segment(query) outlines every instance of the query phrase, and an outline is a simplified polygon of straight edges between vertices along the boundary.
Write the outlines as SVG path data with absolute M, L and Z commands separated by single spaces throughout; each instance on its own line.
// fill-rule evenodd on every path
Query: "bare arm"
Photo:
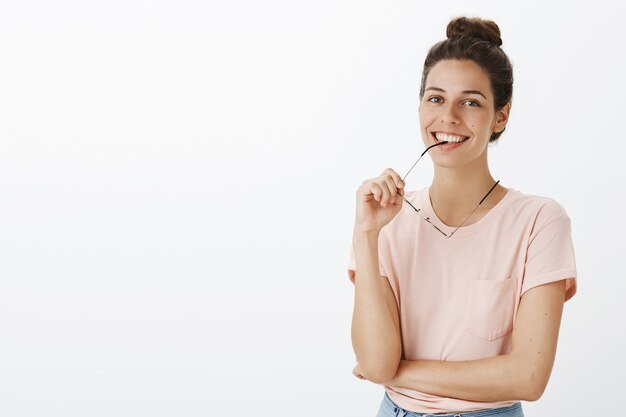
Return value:
M 472 401 L 506 401 L 521 400 L 530 401 L 523 388 L 527 381 L 525 372 L 521 372 L 520 365 L 514 356 L 508 354 L 478 360 L 462 361 L 406 360 L 401 361 L 397 374 L 391 379 L 385 382 L 384 385 L 405 387 L 438 396 L 462 399 Z
M 394 295 L 387 278 L 380 277 L 378 251 L 378 232 L 366 233 L 355 232 L 353 236 L 353 244 L 357 263 L 355 281 L 355 297 L 351 332 L 353 348 L 358 362 L 364 376 L 369 380 L 376 383 L 388 380 L 396 374 L 402 353 L 401 338 L 398 311 Z
M 356 202 L 355 225 L 353 235 L 353 245 L 356 263 L 355 283 L 355 298 L 351 333 L 353 348 L 364 375 L 371 381 L 379 383 L 393 377 L 396 373 L 402 353 L 402 349 L 398 310 L 395 297 L 387 278 L 381 278 L 378 251 L 378 239 L 381 231 L 399 212 L 403 204 L 404 184 L 400 176 L 392 168 L 387 168 L 380 176 L 366 180 L 358 187 L 356 194 Z
M 383 384 L 404 387 L 436 395 L 475 401 L 507 401 L 514 400 L 535 401 L 541 397 L 547 385 L 554 362 L 564 300 L 565 279 L 532 288 L 522 296 L 512 337 L 512 351 L 507 354 L 478 360 L 462 361 L 438 361 L 426 360 L 402 361 L 395 376 Z

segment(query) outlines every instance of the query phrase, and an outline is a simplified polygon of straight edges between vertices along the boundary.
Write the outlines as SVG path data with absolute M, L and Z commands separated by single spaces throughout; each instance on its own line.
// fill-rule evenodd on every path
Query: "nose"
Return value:
M 444 123 L 454 124 L 458 124 L 460 123 L 460 119 L 453 104 L 445 104 L 442 109 L 441 118 L 441 122 Z

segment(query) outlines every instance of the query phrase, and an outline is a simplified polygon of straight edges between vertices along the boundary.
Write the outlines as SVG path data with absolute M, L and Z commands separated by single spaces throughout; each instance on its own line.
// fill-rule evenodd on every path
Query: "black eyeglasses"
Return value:
M 419 209 L 415 208 L 403 195 L 403 199 L 415 210 L 422 219 L 426 221 L 430 224 L 444 236 L 448 238 L 452 237 L 467 220 L 480 205 L 487 197 L 500 181 L 499 179 L 492 187 L 486 195 L 482 198 L 478 204 L 472 211 L 456 229 L 449 234 L 447 234 L 444 232 L 433 223 L 431 221 L 429 217 L 425 217 L 422 212 L 421 208 Z M 448 142 L 442 141 L 426 148 L 426 149 L 421 155 L 402 179 L 406 185 L 405 179 L 413 168 L 426 153 L 433 147 L 441 145 Z

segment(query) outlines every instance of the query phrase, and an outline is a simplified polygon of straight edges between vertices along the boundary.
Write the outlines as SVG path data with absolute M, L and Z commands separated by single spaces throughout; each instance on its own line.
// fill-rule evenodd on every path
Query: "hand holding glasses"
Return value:
M 431 222 L 430 218 L 423 215 L 422 210 L 414 207 L 404 196 L 405 179 L 413 168 L 426 153 L 433 147 L 441 145 L 448 142 L 442 141 L 428 147 L 420 156 L 402 179 L 393 169 L 388 168 L 378 177 L 364 181 L 357 191 L 357 198 L 355 226 L 355 232 L 372 233 L 377 233 L 396 216 L 402 207 L 402 200 L 398 199 L 397 194 L 412 207 L 420 217 L 431 225 L 445 237 L 450 238 L 460 228 L 487 197 L 499 182 L 495 184 L 466 218 L 453 232 L 447 234 Z

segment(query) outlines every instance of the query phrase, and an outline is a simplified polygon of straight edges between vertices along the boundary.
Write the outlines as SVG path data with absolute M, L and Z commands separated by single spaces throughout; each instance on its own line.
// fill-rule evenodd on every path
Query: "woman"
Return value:
M 356 287 L 352 327 L 352 342 L 357 360 L 354 375 L 384 386 L 385 392 L 377 417 L 412 415 L 523 416 L 521 401 L 537 401 L 546 387 L 554 361 L 563 304 L 576 293 L 576 272 L 569 217 L 563 207 L 551 198 L 523 193 L 503 186 L 490 175 L 487 154 L 489 144 L 500 138 L 508 121 L 512 96 L 512 65 L 502 49 L 499 27 L 493 21 L 461 17 L 449 21 L 446 40 L 433 45 L 425 61 L 420 91 L 419 117 L 422 137 L 435 167 L 432 184 L 420 190 L 405 192 L 403 178 L 391 168 L 362 183 L 356 193 L 356 214 L 348 275 Z

